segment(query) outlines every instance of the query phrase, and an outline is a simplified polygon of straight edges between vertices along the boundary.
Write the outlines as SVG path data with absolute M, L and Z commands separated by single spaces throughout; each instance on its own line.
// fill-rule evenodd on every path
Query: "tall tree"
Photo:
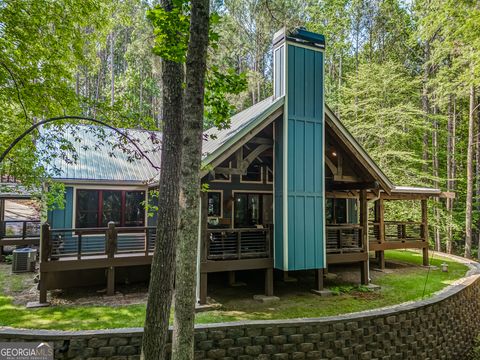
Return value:
M 185 124 L 183 143 L 181 203 L 181 215 L 177 253 L 174 319 L 174 328 L 172 350 L 172 360 L 192 360 L 194 353 L 194 328 L 196 297 L 196 272 L 198 241 L 200 186 L 200 169 L 202 157 L 205 87 L 205 79 L 209 33 L 209 0 L 192 0 L 191 4 L 190 27 L 190 35 L 186 60 L 186 85 L 183 111 Z
M 159 183 L 158 210 L 155 250 L 152 261 L 151 272 L 142 347 L 142 355 L 145 360 L 166 359 L 166 344 L 168 337 L 168 330 L 175 275 L 176 247 L 177 233 L 179 221 L 179 199 L 181 176 L 181 166 L 183 143 L 183 114 L 181 110 L 183 106 L 183 82 L 184 74 L 182 61 L 165 53 L 163 46 L 156 46 L 155 51 L 163 57 L 162 66 L 163 103 L 163 130 L 162 141 L 161 170 Z M 173 6 L 173 0 L 162 0 L 161 7 L 151 11 L 154 24 L 163 29 L 164 23 L 156 24 L 155 11 L 167 15 L 179 10 Z M 178 29 L 170 29 L 173 33 Z

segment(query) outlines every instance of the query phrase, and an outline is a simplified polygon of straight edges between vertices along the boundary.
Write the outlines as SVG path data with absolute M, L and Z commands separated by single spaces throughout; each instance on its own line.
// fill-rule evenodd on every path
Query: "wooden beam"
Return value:
M 236 271 L 241 270 L 264 269 L 269 268 L 273 268 L 273 259 L 269 258 L 264 258 L 262 259 L 247 259 L 235 260 L 213 261 L 209 261 L 201 263 L 201 272 L 206 272 L 208 273 L 213 272 Z
M 325 156 L 325 162 L 327 166 L 331 171 L 334 176 L 337 175 L 338 175 L 338 170 L 336 166 L 333 163 L 328 157 L 329 156 Z
M 273 139 L 267 138 L 254 137 L 248 142 L 255 144 L 261 144 L 272 145 L 274 144 Z
M 268 144 L 261 144 L 263 145 L 259 145 L 253 150 L 244 158 L 242 159 L 241 164 L 239 167 L 237 163 L 237 167 L 246 171 L 247 169 L 253 161 L 265 151 L 271 148 L 272 148 L 273 145 Z
M 365 191 L 371 189 L 375 189 L 379 186 L 378 182 L 374 181 L 375 182 L 362 182 L 342 183 L 337 183 L 333 184 L 333 189 L 336 190 L 361 190 Z M 365 194 L 365 198 L 366 200 L 366 196 Z
M 354 176 L 340 175 L 334 175 L 333 180 L 339 182 L 359 182 L 360 179 L 359 178 Z
M 393 250 L 404 249 L 423 249 L 429 245 L 426 242 L 421 240 L 415 240 L 411 241 L 387 241 L 383 243 L 376 242 L 370 241 L 369 244 L 369 250 L 372 251 Z
M 246 169 L 234 168 L 230 168 L 218 167 L 211 171 L 213 174 L 213 175 L 217 174 L 226 175 L 226 176 L 231 175 L 245 175 L 246 171 Z
M 326 256 L 327 260 L 327 264 L 332 265 L 330 264 L 351 263 L 357 263 L 361 261 L 365 261 L 368 260 L 368 254 L 365 252 L 357 252 L 355 253 L 331 254 L 327 254 Z

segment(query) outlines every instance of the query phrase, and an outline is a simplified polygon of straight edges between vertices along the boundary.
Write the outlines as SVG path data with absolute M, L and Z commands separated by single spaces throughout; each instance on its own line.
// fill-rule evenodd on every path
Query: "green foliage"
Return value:
M 228 128 L 230 125 L 229 121 L 236 109 L 234 105 L 229 100 L 228 96 L 237 95 L 246 90 L 247 84 L 246 75 L 242 73 L 238 75 L 234 69 L 229 69 L 225 72 L 220 72 L 217 66 L 212 66 L 209 70 L 207 74 L 205 92 L 205 127 L 208 128 L 214 126 L 220 129 Z
M 166 10 L 162 6 L 158 5 L 147 11 L 147 16 L 154 26 L 155 44 L 153 50 L 155 54 L 167 60 L 180 63 L 184 63 L 186 59 L 186 54 L 188 45 L 190 21 L 189 14 L 189 3 L 183 0 L 173 0 L 171 9 Z

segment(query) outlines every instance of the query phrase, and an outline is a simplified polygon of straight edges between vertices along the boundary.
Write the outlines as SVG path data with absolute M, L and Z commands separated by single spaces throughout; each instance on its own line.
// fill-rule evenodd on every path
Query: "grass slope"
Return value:
M 196 318 L 197 323 L 223 322 L 241 320 L 276 319 L 315 317 L 334 315 L 371 309 L 421 299 L 424 291 L 425 280 L 428 272 L 428 281 L 425 290 L 425 298 L 464 275 L 468 268 L 464 265 L 448 260 L 434 258 L 430 263 L 439 267 L 442 262 L 449 263 L 449 273 L 443 273 L 438 269 L 429 271 L 421 267 L 408 267 L 390 274 L 379 276 L 374 282 L 382 287 L 379 292 L 368 292 L 361 288 L 342 285 L 334 288 L 341 295 L 324 298 L 308 293 L 282 295 L 280 301 L 272 304 L 261 304 L 251 300 L 225 299 L 222 310 L 199 313 Z M 115 328 L 124 327 L 142 327 L 145 314 L 145 305 L 116 306 L 60 306 L 36 309 L 28 309 L 14 305 L 12 297 L 4 294 L 14 294 L 22 289 L 22 281 L 19 276 L 0 271 L 0 301 L 0 326 L 24 328 L 70 330 Z M 402 251 L 386 252 L 386 260 L 421 265 L 421 256 L 417 253 Z

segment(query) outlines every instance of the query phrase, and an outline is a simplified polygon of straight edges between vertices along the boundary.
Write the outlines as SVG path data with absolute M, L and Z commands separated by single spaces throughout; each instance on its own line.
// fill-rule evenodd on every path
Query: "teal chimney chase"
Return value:
M 324 163 L 324 55 L 325 41 L 324 36 L 300 29 L 289 33 L 282 30 L 276 33 L 273 42 L 274 76 L 274 97 L 285 96 L 285 107 L 281 121 L 275 121 L 275 183 L 274 187 L 275 203 L 274 215 L 275 219 L 274 246 L 275 254 L 274 267 L 286 271 L 325 268 L 326 262 L 325 258 Z

